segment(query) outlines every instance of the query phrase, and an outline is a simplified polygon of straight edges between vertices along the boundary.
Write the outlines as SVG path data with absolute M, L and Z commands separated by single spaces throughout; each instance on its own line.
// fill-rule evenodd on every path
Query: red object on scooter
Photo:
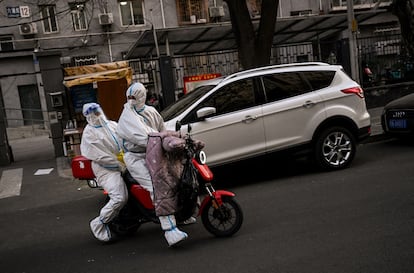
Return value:
M 85 157 L 81 155 L 77 156 L 75 156 L 72 160 L 71 165 L 72 173 L 73 177 L 79 179 L 83 180 L 94 179 L 95 177 L 91 165 L 91 160 L 90 160 Z
M 135 198 L 140 201 L 140 202 L 146 209 L 150 209 L 151 210 L 155 209 L 154 204 L 153 206 L 152 200 L 150 196 L 150 193 L 140 185 L 136 184 L 132 184 L 134 185 L 131 185 L 130 191 Z
M 212 181 L 214 177 L 214 176 L 210 168 L 206 164 L 202 164 L 198 163 L 198 161 L 194 158 L 192 158 L 192 162 L 193 164 L 197 169 L 202 177 L 205 181 Z

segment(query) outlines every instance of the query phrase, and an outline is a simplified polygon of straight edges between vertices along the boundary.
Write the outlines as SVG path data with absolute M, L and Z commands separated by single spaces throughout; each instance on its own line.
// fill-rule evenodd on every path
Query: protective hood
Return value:
M 144 85 L 140 83 L 134 83 L 126 90 L 126 95 L 128 102 L 129 105 L 134 107 L 137 111 L 138 110 L 143 108 L 145 104 L 147 91 Z
M 107 123 L 107 120 L 103 111 L 100 105 L 96 103 L 88 103 L 83 105 L 83 114 L 87 120 L 88 124 L 94 127 L 103 126 Z

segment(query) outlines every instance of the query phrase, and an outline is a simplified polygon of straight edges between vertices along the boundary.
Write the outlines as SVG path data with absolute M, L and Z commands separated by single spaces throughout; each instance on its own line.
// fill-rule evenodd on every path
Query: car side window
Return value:
M 335 75 L 335 71 L 305 71 L 307 72 L 302 72 L 302 74 L 311 85 L 313 90 L 316 90 L 328 87 L 332 82 L 333 79 Z
M 269 75 L 262 76 L 266 97 L 268 102 L 272 102 L 303 94 L 311 91 L 312 90 L 308 83 L 303 80 L 299 73 L 289 72 L 285 73 L 277 73 Z
M 196 111 L 204 107 L 216 107 L 216 112 L 214 116 L 220 115 L 252 107 L 256 105 L 256 100 L 254 84 L 254 80 L 250 78 L 248 79 L 244 79 L 233 82 L 224 86 L 215 92 L 203 101 L 199 105 L 187 118 L 183 120 L 185 123 L 192 122 L 196 121 Z

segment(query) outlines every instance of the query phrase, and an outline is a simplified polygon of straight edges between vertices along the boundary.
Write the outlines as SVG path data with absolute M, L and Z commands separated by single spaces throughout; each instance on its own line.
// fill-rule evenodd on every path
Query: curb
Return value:
M 364 140 L 359 143 L 361 144 L 366 144 L 381 141 L 390 139 L 390 136 L 389 136 L 384 133 L 380 133 L 380 134 L 371 135 L 371 136 Z
M 66 157 L 57 157 L 56 160 L 57 170 L 59 177 L 67 179 L 74 179 L 73 175 L 72 177 L 72 172 L 71 167 L 68 161 L 68 158 Z

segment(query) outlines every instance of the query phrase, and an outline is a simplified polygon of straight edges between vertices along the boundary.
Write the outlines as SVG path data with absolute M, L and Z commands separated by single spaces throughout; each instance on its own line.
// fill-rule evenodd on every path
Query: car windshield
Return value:
M 167 107 L 163 110 L 160 113 L 164 120 L 165 121 L 171 120 L 175 117 L 180 114 L 193 104 L 197 100 L 204 95 L 213 88 L 216 86 L 214 85 L 206 85 L 198 87 L 197 88 L 180 98 L 179 100 L 172 104 Z

